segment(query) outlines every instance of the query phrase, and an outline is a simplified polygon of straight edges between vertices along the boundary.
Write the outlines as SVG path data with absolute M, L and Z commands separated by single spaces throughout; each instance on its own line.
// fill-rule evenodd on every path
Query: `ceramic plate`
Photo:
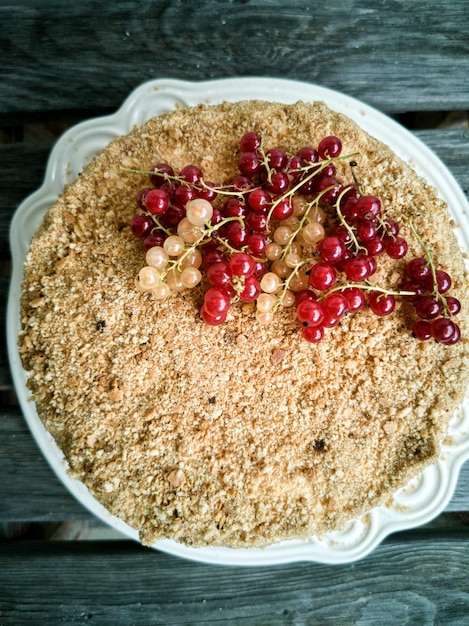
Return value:
M 89 120 L 70 129 L 58 141 L 51 153 L 43 185 L 20 205 L 12 222 L 11 239 L 13 270 L 7 313 L 8 347 L 14 381 L 25 419 L 42 452 L 65 487 L 96 516 L 116 530 L 133 539 L 138 540 L 136 531 L 108 512 L 92 497 L 83 484 L 69 477 L 63 455 L 41 423 L 26 387 L 26 375 L 21 365 L 16 341 L 20 326 L 20 299 L 23 263 L 33 234 L 48 208 L 62 191 L 65 184 L 75 180 L 85 165 L 114 138 L 127 133 L 150 117 L 173 110 L 177 106 L 192 106 L 202 102 L 213 104 L 228 101 L 255 99 L 293 103 L 299 100 L 309 101 L 322 100 L 331 108 L 352 118 L 366 131 L 386 144 L 437 189 L 450 208 L 453 217 L 458 226 L 456 230 L 462 247 L 469 252 L 469 225 L 464 218 L 468 208 L 465 197 L 451 174 L 440 160 L 412 134 L 392 120 L 364 103 L 340 93 L 314 85 L 294 81 L 265 78 L 242 78 L 199 82 L 188 82 L 176 80 L 157 80 L 144 83 L 131 94 L 115 114 Z M 399 491 L 388 506 L 376 508 L 362 518 L 354 520 L 344 531 L 331 533 L 321 538 L 312 537 L 307 541 L 287 541 L 262 549 L 190 548 L 169 540 L 156 541 L 154 548 L 175 555 L 202 562 L 230 565 L 258 566 L 301 561 L 314 561 L 324 563 L 347 563 L 364 557 L 389 534 L 425 523 L 440 513 L 451 499 L 462 463 L 469 457 L 469 412 L 467 402 L 453 419 L 438 462 L 428 468 L 405 488 Z

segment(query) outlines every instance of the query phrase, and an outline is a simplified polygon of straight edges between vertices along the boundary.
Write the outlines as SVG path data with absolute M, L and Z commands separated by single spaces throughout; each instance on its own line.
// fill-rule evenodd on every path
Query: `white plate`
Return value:
M 52 150 L 43 185 L 20 205 L 11 224 L 11 244 L 13 260 L 13 271 L 7 314 L 8 349 L 16 389 L 26 421 L 42 452 L 63 484 L 83 505 L 104 522 L 132 539 L 138 539 L 137 532 L 108 512 L 92 497 L 83 484 L 69 477 L 63 455 L 42 425 L 26 387 L 26 377 L 18 353 L 17 338 L 20 327 L 20 298 L 23 262 L 32 236 L 47 209 L 62 191 L 65 184 L 76 179 L 83 167 L 115 137 L 125 134 L 151 117 L 172 110 L 178 105 L 192 106 L 201 102 L 212 103 L 253 99 L 293 103 L 299 100 L 309 101 L 322 100 L 333 109 L 349 116 L 368 132 L 389 146 L 431 184 L 439 190 L 441 196 L 449 205 L 453 218 L 459 226 L 456 230 L 462 247 L 469 251 L 469 226 L 464 217 L 469 207 L 459 186 L 442 162 L 412 134 L 389 118 L 360 101 L 328 89 L 294 81 L 265 78 L 238 78 L 195 83 L 176 80 L 156 80 L 145 83 L 134 91 L 115 114 L 90 120 L 77 125 L 66 132 Z M 219 564 L 259 566 L 308 560 L 325 563 L 346 563 L 362 558 L 390 533 L 426 523 L 442 511 L 452 497 L 461 465 L 469 456 L 469 410 L 466 402 L 453 420 L 438 463 L 429 467 L 416 479 L 396 494 L 392 505 L 375 509 L 361 519 L 354 520 L 345 531 L 331 533 L 322 538 L 313 537 L 307 541 L 288 541 L 263 549 L 189 548 L 170 540 L 158 541 L 153 547 L 168 553 L 197 561 Z

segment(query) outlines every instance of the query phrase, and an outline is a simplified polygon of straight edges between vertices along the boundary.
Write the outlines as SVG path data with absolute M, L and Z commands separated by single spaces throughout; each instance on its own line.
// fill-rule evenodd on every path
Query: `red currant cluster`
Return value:
M 447 345 L 453 345 L 459 341 L 461 335 L 459 327 L 451 318 L 459 313 L 461 309 L 461 303 L 457 298 L 447 295 L 452 283 L 451 278 L 447 272 L 434 268 L 431 258 L 418 257 L 410 260 L 406 267 L 407 280 L 402 287 L 413 294 L 404 297 L 414 304 L 415 312 L 419 319 L 412 325 L 412 332 L 419 340 L 427 340 L 432 338 Z
M 335 327 L 345 314 L 357 311 L 367 305 L 376 315 L 387 315 L 394 311 L 396 294 L 414 301 L 417 315 L 422 319 L 413 326 L 413 333 L 420 339 L 431 337 L 445 343 L 457 343 L 460 331 L 451 319 L 459 305 L 457 299 L 441 296 L 449 287 L 446 273 L 435 269 L 430 253 L 426 249 L 426 259 L 413 259 L 408 265 L 409 280 L 400 292 L 382 288 L 367 280 L 376 272 L 378 256 L 384 254 L 396 260 L 407 255 L 408 244 L 399 234 L 399 226 L 394 220 L 383 218 L 380 199 L 373 195 L 364 195 L 354 175 L 354 155 L 341 156 L 342 146 L 339 137 L 329 136 L 322 139 L 316 148 L 304 147 L 291 157 L 280 147 L 265 150 L 260 133 L 248 131 L 241 139 L 237 174 L 228 186 L 218 187 L 204 179 L 201 170 L 194 165 L 185 166 L 177 175 L 167 163 L 158 163 L 148 173 L 151 185 L 138 193 L 137 204 L 140 210 L 131 220 L 131 232 L 142 238 L 146 254 L 146 266 L 140 270 L 136 283 L 139 289 L 152 292 L 159 301 L 173 292 L 195 287 L 205 278 L 208 285 L 200 313 L 206 324 L 217 325 L 225 321 L 230 307 L 237 302 L 256 302 L 256 320 L 262 324 L 270 323 L 279 307 L 295 306 L 304 338 L 310 342 L 319 342 L 327 328 Z M 337 177 L 337 163 L 349 160 L 355 183 L 346 185 Z M 420 277 L 411 268 L 418 265 L 428 272 Z

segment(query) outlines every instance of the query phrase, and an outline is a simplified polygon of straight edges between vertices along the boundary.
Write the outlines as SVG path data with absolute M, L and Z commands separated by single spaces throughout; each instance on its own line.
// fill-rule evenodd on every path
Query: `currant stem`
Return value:
M 367 252 L 366 248 L 360 245 L 355 235 L 354 229 L 348 223 L 345 219 L 341 211 L 340 206 L 341 201 L 344 196 L 352 187 L 351 185 L 345 188 L 338 197 L 335 206 L 337 214 L 339 218 L 340 223 L 345 227 L 349 235 L 357 253 L 361 251 Z
M 439 300 L 440 300 L 443 306 L 443 317 L 452 317 L 448 310 L 446 299 L 438 290 L 438 284 L 436 276 L 436 269 L 434 261 L 433 253 L 428 247 L 422 239 L 415 228 L 411 217 L 409 220 L 409 226 L 414 236 L 424 252 L 425 257 L 430 267 L 431 272 L 432 276 L 433 288 L 432 295 Z

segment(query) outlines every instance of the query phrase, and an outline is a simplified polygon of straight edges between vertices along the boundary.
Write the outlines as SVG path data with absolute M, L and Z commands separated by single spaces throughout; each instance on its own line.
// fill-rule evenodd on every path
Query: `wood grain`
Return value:
M 51 1 L 39 4 L 34 0 L 26 0 L 13 6 L 10 2 L 0 7 L 2 54 L 0 119 L 27 119 L 38 114 L 51 118 L 59 112 L 78 112 L 84 116 L 95 110 L 114 110 L 133 88 L 145 80 L 161 77 L 201 80 L 233 76 L 279 76 L 321 84 L 355 96 L 387 112 L 427 110 L 464 110 L 468 108 L 467 83 L 461 79 L 467 73 L 469 4 L 463 2 L 387 0 L 382 2 L 345 0 L 340 3 L 312 3 L 308 0 L 286 3 L 281 0 L 245 0 L 189 2 L 185 0 L 128 1 L 115 3 Z
M 313 624 L 336 626 L 347 625 L 374 626 L 378 624 L 421 625 L 466 625 L 469 612 L 469 530 L 442 534 L 432 531 L 418 531 L 389 539 L 361 562 L 342 566 L 334 566 L 306 563 L 261 568 L 219 567 L 185 561 L 160 553 L 147 550 L 128 542 L 72 542 L 0 544 L 0 612 L 2 626 L 21 623 L 110 624 L 117 626 L 158 624 L 165 625 L 216 625 L 222 623 L 246 626 L 308 625 Z

